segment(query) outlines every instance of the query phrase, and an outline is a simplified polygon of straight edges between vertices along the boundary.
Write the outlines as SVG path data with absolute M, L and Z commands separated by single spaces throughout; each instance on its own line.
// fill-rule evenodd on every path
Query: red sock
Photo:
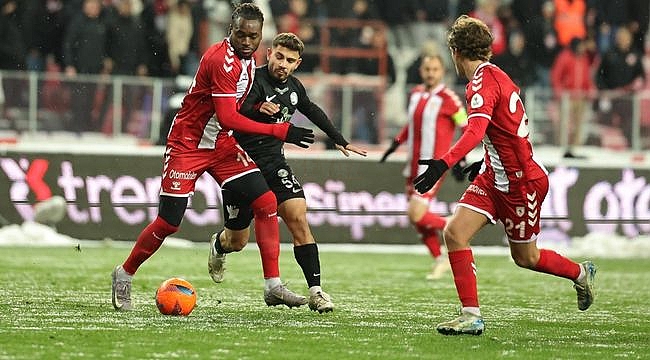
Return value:
M 441 254 L 441 242 L 438 234 L 438 230 L 442 230 L 446 224 L 446 219 L 428 211 L 415 225 L 419 233 L 421 234 L 423 243 L 427 246 L 432 256 L 437 259 Z
M 580 274 L 580 265 L 561 255 L 551 250 L 545 249 L 540 249 L 540 258 L 534 270 L 536 271 L 554 275 L 572 280 L 576 280 Z
M 277 219 L 277 201 L 273 192 L 269 191 L 253 201 L 251 205 L 254 213 L 256 241 L 260 250 L 264 278 L 280 277 L 279 264 L 280 240 L 278 220 Z
M 459 298 L 463 307 L 479 307 L 476 274 L 476 266 L 474 262 L 473 254 L 471 249 L 463 249 L 465 250 L 452 251 L 448 253 L 449 259 L 454 277 L 454 280 Z
M 430 230 L 433 229 L 443 229 L 447 223 L 445 218 L 430 212 L 428 212 L 415 224 L 418 228 L 422 228 Z
M 171 234 L 175 233 L 178 229 L 178 227 L 170 225 L 163 219 L 157 216 L 156 219 L 151 223 L 140 233 L 132 250 L 129 256 L 123 264 L 123 269 L 128 273 L 133 275 L 143 263 L 157 251 L 162 244 L 165 238 Z
M 422 241 L 427 247 L 430 253 L 434 258 L 438 258 L 441 254 L 441 248 L 440 239 L 437 230 L 430 230 L 426 232 L 421 233 Z

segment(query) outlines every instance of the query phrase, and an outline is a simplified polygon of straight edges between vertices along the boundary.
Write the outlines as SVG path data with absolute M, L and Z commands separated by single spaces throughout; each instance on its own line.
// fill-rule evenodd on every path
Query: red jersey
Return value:
M 408 108 L 408 121 L 399 134 L 395 139 L 400 144 L 406 142 L 408 147 L 407 162 L 403 172 L 409 183 L 419 174 L 425 170 L 425 166 L 418 165 L 418 160 L 423 159 L 438 158 L 448 151 L 452 143 L 456 126 L 466 126 L 467 114 L 458 96 L 442 83 L 433 89 L 427 90 L 424 85 L 418 85 L 410 92 Z
M 466 99 L 468 106 L 468 126 L 464 134 L 457 143 L 442 159 L 448 164 L 454 164 L 470 151 L 480 141 L 474 137 L 483 137 L 482 141 L 485 152 L 484 162 L 485 174 L 490 177 L 496 189 L 503 192 L 510 192 L 512 184 L 522 184 L 529 180 L 533 180 L 546 176 L 547 172 L 545 168 L 533 158 L 532 146 L 528 139 L 528 120 L 520 95 L 520 90 L 504 72 L 494 64 L 487 62 L 478 66 L 471 81 L 466 85 Z
M 253 82 L 255 67 L 254 59 L 242 59 L 237 56 L 227 37 L 222 42 L 212 45 L 205 53 L 201 59 L 199 66 L 192 83 L 183 100 L 181 108 L 174 119 L 168 135 L 168 144 L 178 148 L 187 150 L 201 148 L 211 149 L 215 148 L 215 140 L 220 132 L 231 130 L 232 126 L 226 126 L 228 120 L 238 120 L 232 111 L 236 113 L 248 92 Z M 221 100 L 220 105 L 225 104 L 226 109 L 218 109 L 214 103 Z M 232 102 L 223 102 L 230 99 Z

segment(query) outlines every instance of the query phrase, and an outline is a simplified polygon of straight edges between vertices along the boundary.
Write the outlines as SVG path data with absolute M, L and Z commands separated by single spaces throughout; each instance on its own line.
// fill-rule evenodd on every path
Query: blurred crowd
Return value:
M 328 42 L 340 47 L 359 48 L 375 47 L 385 49 L 386 40 L 399 47 L 419 47 L 429 39 L 444 45 L 445 29 L 457 15 L 466 14 L 482 19 L 490 26 L 494 34 L 493 61 L 504 67 L 522 87 L 534 84 L 551 86 L 551 69 L 562 50 L 575 51 L 577 47 L 571 40 L 582 41 L 590 66 L 597 66 L 600 61 L 628 63 L 627 54 L 642 56 L 648 31 L 650 2 L 646 0 L 310 0 L 257 0 L 267 12 L 266 32 L 295 32 L 313 50 L 323 41 L 322 20 L 341 19 L 370 25 L 346 26 L 344 22 L 327 32 Z M 0 69 L 45 71 L 48 66 L 55 66 L 68 73 L 104 73 L 166 77 L 182 74 L 192 75 L 201 54 L 210 44 L 226 37 L 232 6 L 240 1 L 195 0 L 0 0 Z M 329 72 L 377 74 L 376 59 L 368 58 L 361 61 L 334 61 Z M 307 51 L 302 71 L 313 71 L 321 66 L 318 51 Z M 595 85 L 606 87 L 621 85 L 600 77 Z M 386 37 L 371 21 L 382 22 L 390 31 Z
M 582 118 L 587 104 L 593 104 L 597 90 L 630 92 L 649 87 L 644 76 L 650 64 L 650 41 L 646 41 L 650 18 L 650 0 L 284 0 L 255 0 L 266 14 L 263 47 L 278 32 L 294 32 L 307 44 L 299 71 L 345 74 L 385 75 L 389 85 L 394 83 L 398 71 L 406 72 L 406 84 L 419 83 L 417 54 L 435 49 L 448 56 L 445 45 L 447 28 L 459 14 L 467 14 L 482 19 L 492 30 L 494 37 L 492 61 L 503 68 L 521 88 L 533 86 L 551 90 L 557 99 L 563 94 L 572 93 L 569 110 L 574 118 Z M 212 0 L 0 0 L 0 70 L 23 70 L 65 73 L 70 76 L 78 74 L 109 74 L 168 78 L 180 75 L 193 75 L 204 50 L 227 35 L 233 6 L 242 1 Z M 621 107 L 616 101 L 599 101 L 604 110 Z M 581 134 L 578 121 L 572 134 Z M 258 51 L 257 56 L 264 57 L 264 51 Z

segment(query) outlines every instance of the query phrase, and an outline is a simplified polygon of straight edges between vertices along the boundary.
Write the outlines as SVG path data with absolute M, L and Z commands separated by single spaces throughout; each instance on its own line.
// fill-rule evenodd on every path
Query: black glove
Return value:
M 312 145 L 315 141 L 315 136 L 313 130 L 305 128 L 295 126 L 291 124 L 288 130 L 284 142 L 291 143 L 303 148 L 308 148 L 311 143 Z
M 398 148 L 400 144 L 395 140 L 393 140 L 390 146 L 384 153 L 382 157 L 379 162 L 381 163 L 385 162 L 385 161 L 388 157 L 391 154 Z
M 465 174 L 463 170 L 468 165 L 464 156 L 462 159 L 455 164 L 452 168 L 452 174 L 456 181 L 459 182 L 463 182 L 465 179 Z
M 479 172 L 482 166 L 484 160 L 480 160 L 473 163 L 466 167 L 462 170 L 462 173 L 468 175 L 468 180 L 471 182 L 475 179 Z
M 423 194 L 430 190 L 440 178 L 445 171 L 449 169 L 448 165 L 442 160 L 438 159 L 429 159 L 427 160 L 419 160 L 418 163 L 420 165 L 427 165 L 428 167 L 425 172 L 416 177 L 414 181 L 414 187 L 419 193 Z

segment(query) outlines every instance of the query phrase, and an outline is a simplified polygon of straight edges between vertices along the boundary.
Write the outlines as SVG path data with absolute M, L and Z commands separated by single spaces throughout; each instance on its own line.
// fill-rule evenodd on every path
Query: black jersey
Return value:
M 283 83 L 271 76 L 266 65 L 256 69 L 254 82 L 245 100 L 240 109 L 240 113 L 254 120 L 265 123 L 274 123 L 289 122 L 297 109 L 323 131 L 337 144 L 345 147 L 348 143 L 334 126 L 321 108 L 310 100 L 302 83 L 295 76 L 291 75 Z M 248 134 L 235 132 L 235 136 L 239 143 L 246 151 L 262 170 L 275 166 L 285 161 L 282 148 L 284 143 L 280 140 L 272 136 Z M 280 111 L 272 116 L 261 113 L 258 109 L 263 102 L 273 102 L 280 105 Z

